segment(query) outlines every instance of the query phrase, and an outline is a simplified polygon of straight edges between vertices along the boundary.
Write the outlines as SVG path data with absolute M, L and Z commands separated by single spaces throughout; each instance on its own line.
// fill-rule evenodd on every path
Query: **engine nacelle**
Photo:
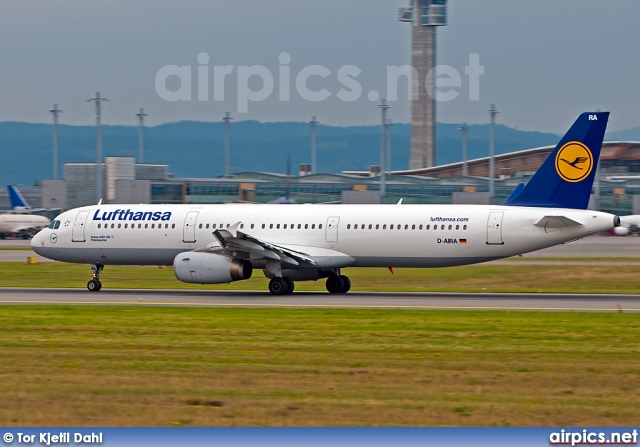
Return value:
M 174 260 L 174 273 L 179 280 L 187 283 L 210 284 L 229 283 L 229 282 L 247 279 L 251 277 L 253 269 L 250 261 L 232 258 L 219 254 L 200 252 L 184 252 L 177 255 Z

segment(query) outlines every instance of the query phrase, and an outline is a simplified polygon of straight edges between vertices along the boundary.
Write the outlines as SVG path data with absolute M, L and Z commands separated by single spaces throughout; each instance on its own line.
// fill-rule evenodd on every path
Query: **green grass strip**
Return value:
M 0 425 L 39 426 L 422 426 L 636 426 L 640 415 L 640 319 L 632 314 L 411 311 L 312 309 L 202 309 L 149 307 L 5 306 L 0 313 Z
M 618 265 L 500 265 L 482 264 L 484 265 L 434 269 L 395 269 L 393 274 L 382 268 L 353 268 L 342 271 L 351 278 L 353 291 L 400 291 L 423 292 L 431 291 L 474 292 L 625 293 L 638 293 L 640 289 L 640 276 L 638 266 Z M 185 284 L 177 280 L 171 268 L 124 266 L 106 266 L 102 276 L 103 287 L 107 289 L 130 288 L 170 289 L 267 290 L 268 281 L 259 270 L 254 272 L 253 279 L 228 284 L 212 285 Z M 23 287 L 84 288 L 91 277 L 91 269 L 86 265 L 59 263 L 39 263 L 34 265 L 6 262 L 0 264 L 0 287 Z M 296 290 L 325 290 L 324 279 L 316 282 L 296 282 Z

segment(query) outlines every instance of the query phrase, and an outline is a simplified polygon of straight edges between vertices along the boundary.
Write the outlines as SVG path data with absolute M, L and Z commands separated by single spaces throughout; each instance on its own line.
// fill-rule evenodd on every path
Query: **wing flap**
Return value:
M 228 250 L 232 250 L 249 251 L 251 254 L 261 258 L 263 257 L 280 261 L 292 265 L 296 266 L 302 263 L 316 265 L 314 259 L 305 253 L 261 240 L 236 229 L 239 224 L 235 224 L 227 229 L 215 230 L 213 234 L 219 242 L 222 247 Z

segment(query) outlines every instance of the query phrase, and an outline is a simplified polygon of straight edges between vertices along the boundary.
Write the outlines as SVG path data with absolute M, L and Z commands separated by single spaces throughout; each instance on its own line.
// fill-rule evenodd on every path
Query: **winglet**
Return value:
M 513 206 L 548 207 L 560 208 L 587 209 L 600 155 L 603 140 L 609 115 L 609 112 L 591 112 L 581 114 L 540 167 L 524 188 L 511 195 L 503 204 Z

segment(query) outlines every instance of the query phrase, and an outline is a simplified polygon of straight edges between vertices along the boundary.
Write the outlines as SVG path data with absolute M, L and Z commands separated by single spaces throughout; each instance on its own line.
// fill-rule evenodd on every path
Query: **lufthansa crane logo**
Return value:
M 579 182 L 587 178 L 591 172 L 593 167 L 593 156 L 589 148 L 581 142 L 573 141 L 567 143 L 561 147 L 556 156 L 555 163 L 556 170 L 561 178 L 568 182 Z

